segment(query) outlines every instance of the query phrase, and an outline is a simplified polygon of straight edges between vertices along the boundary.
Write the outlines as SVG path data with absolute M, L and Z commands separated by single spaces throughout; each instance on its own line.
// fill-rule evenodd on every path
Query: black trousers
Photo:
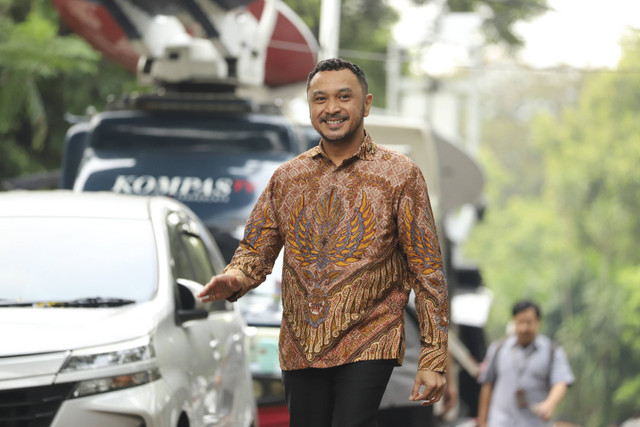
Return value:
M 433 413 L 433 406 L 422 407 L 418 402 L 407 402 L 415 405 L 407 405 L 398 407 L 386 408 L 380 410 L 378 416 L 378 423 L 379 427 L 435 427 L 439 425 L 436 418 Z
M 330 368 L 312 368 L 290 371 L 283 371 L 283 381 L 286 400 L 290 416 L 290 427 L 376 427 L 378 408 L 393 369 L 396 364 L 396 360 L 377 360 L 352 363 Z

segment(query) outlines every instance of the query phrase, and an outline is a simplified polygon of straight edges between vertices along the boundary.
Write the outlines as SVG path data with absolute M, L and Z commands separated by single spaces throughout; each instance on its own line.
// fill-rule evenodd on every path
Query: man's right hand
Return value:
M 242 282 L 237 276 L 230 274 L 221 274 L 213 277 L 205 286 L 202 292 L 197 295 L 204 302 L 208 302 L 216 300 L 223 300 L 228 298 L 242 288 Z

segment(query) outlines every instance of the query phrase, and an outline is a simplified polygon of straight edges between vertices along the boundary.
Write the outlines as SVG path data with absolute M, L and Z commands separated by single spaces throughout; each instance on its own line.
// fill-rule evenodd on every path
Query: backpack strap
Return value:
M 496 366 L 499 354 L 504 344 L 508 337 L 509 336 L 504 336 L 498 341 L 497 345 L 496 350 L 491 361 L 491 365 L 496 365 Z M 497 366 L 495 369 L 496 380 L 497 379 L 498 371 Z
M 494 356 L 494 359 L 495 361 L 498 356 L 498 355 L 504 344 L 508 338 L 508 336 L 503 336 L 498 343 Z
M 549 390 L 551 387 L 551 377 L 553 366 L 555 355 L 556 348 L 557 346 L 554 340 L 551 343 L 549 355 L 549 362 L 547 374 L 547 383 Z

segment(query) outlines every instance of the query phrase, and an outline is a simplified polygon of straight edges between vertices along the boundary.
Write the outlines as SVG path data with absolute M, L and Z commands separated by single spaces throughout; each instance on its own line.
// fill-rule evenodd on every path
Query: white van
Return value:
M 204 304 L 196 298 L 205 282 L 224 267 L 220 252 L 206 228 L 185 205 L 165 197 L 128 196 L 111 193 L 78 193 L 62 190 L 47 192 L 0 192 L 0 365 L 0 426 L 132 426 L 255 426 L 257 414 L 246 353 L 245 324 L 236 305 L 223 301 Z

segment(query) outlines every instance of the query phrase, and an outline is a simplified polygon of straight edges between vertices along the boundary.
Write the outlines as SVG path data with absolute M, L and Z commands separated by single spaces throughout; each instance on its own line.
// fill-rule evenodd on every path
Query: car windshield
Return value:
M 282 317 L 281 288 L 282 264 L 282 251 L 274 265 L 271 274 L 267 276 L 264 282 L 238 300 L 238 303 L 242 314 L 248 325 L 253 326 L 280 326 Z
M 282 129 L 274 126 L 235 120 L 200 120 L 196 119 L 187 121 L 178 119 L 170 120 L 161 120 L 141 119 L 135 123 L 103 123 L 95 129 L 91 145 L 97 148 L 118 149 L 136 149 L 147 150 L 151 147 L 182 152 L 188 145 L 189 151 L 198 151 L 204 153 L 246 153 L 291 151 L 292 149 L 288 134 Z
M 5 306 L 18 303 L 52 307 L 95 307 L 114 306 L 149 300 L 155 294 L 157 279 L 157 258 L 152 227 L 148 221 L 121 219 L 87 218 L 43 218 L 0 218 L 0 303 Z

